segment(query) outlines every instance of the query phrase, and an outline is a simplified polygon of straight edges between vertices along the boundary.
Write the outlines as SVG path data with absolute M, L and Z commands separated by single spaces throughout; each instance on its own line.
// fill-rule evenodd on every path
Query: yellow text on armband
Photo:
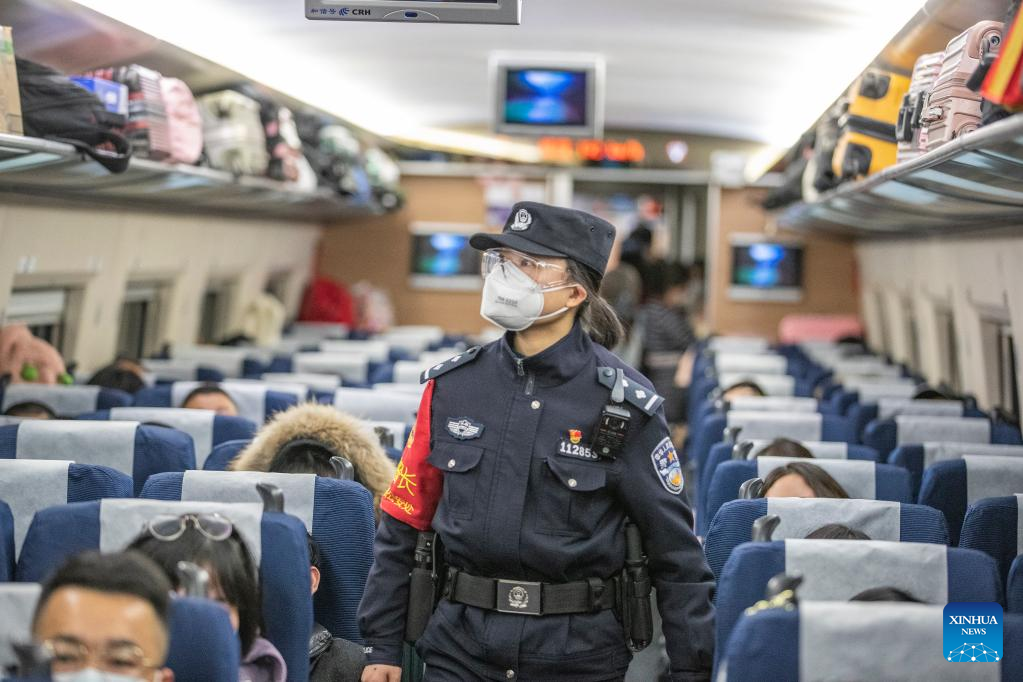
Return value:
M 403 511 L 410 515 L 414 515 L 415 511 L 415 507 L 409 502 L 396 496 L 388 489 L 384 494 L 384 498 L 392 503 Z
M 407 490 L 411 497 L 415 497 L 415 493 L 414 488 L 418 487 L 418 483 L 415 481 L 416 475 L 409 472 L 403 462 L 399 462 L 394 480 L 396 490 Z

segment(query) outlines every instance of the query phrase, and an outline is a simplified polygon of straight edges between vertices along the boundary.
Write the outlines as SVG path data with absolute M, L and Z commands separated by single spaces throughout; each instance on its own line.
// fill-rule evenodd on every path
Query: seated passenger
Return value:
M 286 664 L 278 650 L 268 641 L 262 638 L 261 592 L 256 568 L 242 539 L 229 520 L 218 514 L 190 514 L 179 517 L 168 516 L 152 518 L 143 534 L 133 542 L 129 549 L 137 551 L 154 560 L 177 590 L 181 588 L 177 568 L 178 562 L 185 561 L 198 565 L 209 573 L 209 598 L 222 603 L 227 607 L 232 623 L 239 635 L 242 655 L 240 682 L 285 682 L 287 675 Z
M 887 586 L 872 588 L 863 591 L 852 597 L 849 601 L 882 602 L 899 602 L 924 603 L 910 594 L 898 588 Z
M 313 630 L 309 643 L 310 669 L 310 682 L 359 682 L 366 663 L 363 647 L 341 638 L 334 638 L 328 630 L 318 623 L 313 623 Z M 318 591 L 321 576 L 320 571 L 320 556 L 318 547 L 312 537 L 307 535 L 310 560 L 312 594 Z
M 648 292 L 648 300 L 640 309 L 638 323 L 643 345 L 642 371 L 648 377 L 658 393 L 665 398 L 665 417 L 670 424 L 683 421 L 685 390 L 675 385 L 675 376 L 683 355 L 696 339 L 685 307 L 688 270 L 679 263 L 661 261 L 650 265 L 645 275 L 645 281 Z
M 43 586 L 33 621 L 32 632 L 34 640 L 50 651 L 53 657 L 53 679 L 70 682 L 93 680 L 107 680 L 173 682 L 173 673 L 163 666 L 168 651 L 169 639 L 167 624 L 170 584 L 157 566 L 147 558 L 131 552 L 101 555 L 97 551 L 72 556 Z
M 133 395 L 146 386 L 144 379 L 145 373 L 144 369 L 136 360 L 122 357 L 116 359 L 115 362 L 100 369 L 89 380 L 88 385 L 93 385 L 123 391 Z
M 814 455 L 804 446 L 799 442 L 786 438 L 777 438 L 756 455 L 756 457 L 778 457 L 801 458 L 814 458 Z
M 4 416 L 18 417 L 26 419 L 47 420 L 52 420 L 57 419 L 56 414 L 47 406 L 41 403 L 29 401 L 15 404 L 11 406 L 4 412 Z
M 722 399 L 727 402 L 740 397 L 766 397 L 766 392 L 758 384 L 752 381 L 741 381 L 728 386 L 722 393 Z
M 310 473 L 326 477 L 335 476 L 330 460 L 334 456 L 343 457 L 351 463 L 355 471 L 355 479 L 373 493 L 375 509 L 379 508 L 381 498 L 394 478 L 395 466 L 386 455 L 375 433 L 363 422 L 330 406 L 308 403 L 293 407 L 275 415 L 271 421 L 262 427 L 255 438 L 231 463 L 228 468 L 233 471 L 265 471 L 283 473 Z
M 800 462 L 792 462 L 771 471 L 764 479 L 763 498 L 839 498 L 848 499 L 848 494 L 834 478 L 821 468 L 812 464 Z
M 805 539 L 838 540 L 870 540 L 870 536 L 863 532 L 838 523 L 834 523 L 824 525 L 808 534 Z
M 948 400 L 952 399 L 950 396 L 939 390 L 931 388 L 923 388 L 915 393 L 912 398 L 914 400 Z
M 238 408 L 234 401 L 225 391 L 215 384 L 204 384 L 191 391 L 186 397 L 182 404 L 184 409 L 200 409 L 211 410 L 221 416 L 239 416 Z

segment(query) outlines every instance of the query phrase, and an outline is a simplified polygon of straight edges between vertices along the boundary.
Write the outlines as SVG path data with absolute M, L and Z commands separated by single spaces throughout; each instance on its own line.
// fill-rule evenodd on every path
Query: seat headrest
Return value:
M 318 341 L 321 340 L 335 338 L 343 338 L 349 335 L 350 330 L 348 326 L 341 323 L 319 322 L 310 322 L 296 322 L 291 325 L 288 331 L 288 336 L 293 337 Z
M 953 400 L 920 400 L 896 398 L 880 398 L 878 402 L 878 418 L 884 420 L 904 415 L 909 416 L 946 417 L 962 417 L 964 412 L 964 406 L 961 401 Z
M 214 500 L 225 503 L 261 503 L 261 497 L 256 487 L 260 483 L 270 483 L 282 491 L 284 498 L 284 511 L 302 520 L 308 531 L 312 532 L 316 482 L 317 478 L 314 474 L 290 474 L 251 472 L 185 471 L 182 479 L 181 500 L 201 502 Z
M 877 471 L 876 463 L 870 461 L 825 459 L 812 462 L 802 458 L 768 457 L 760 457 L 756 459 L 757 469 L 757 476 L 762 479 L 775 469 L 793 462 L 809 463 L 819 467 L 834 478 L 848 494 L 850 498 L 871 500 L 875 498 L 877 493 L 876 479 Z
M 334 401 L 335 408 L 359 418 L 368 420 L 399 421 L 410 424 L 414 422 L 420 401 L 420 396 L 414 394 L 389 391 L 379 391 L 371 389 L 341 388 L 336 391 Z
M 86 464 L 106 466 L 130 475 L 134 472 L 135 437 L 139 424 L 134 422 L 64 421 L 29 420 L 17 427 L 16 458 L 23 459 L 74 461 Z
M 230 520 L 249 550 L 255 565 L 261 565 L 261 522 L 263 511 L 263 504 L 250 504 L 199 502 L 175 502 L 129 499 L 104 499 L 100 505 L 100 552 L 107 553 L 122 551 L 144 531 L 149 520 L 157 516 L 169 514 L 180 515 L 191 513 L 218 513 Z
M 727 412 L 727 427 L 741 427 L 740 437 L 744 439 L 769 439 L 784 437 L 796 440 L 817 441 L 822 440 L 823 416 L 818 413 L 806 413 L 750 412 L 732 411 Z
M 319 344 L 320 351 L 331 354 L 346 354 L 360 356 L 365 356 L 372 362 L 380 363 L 387 362 L 390 356 L 390 346 L 387 342 L 370 340 L 365 341 L 349 340 L 341 340 L 339 341 L 324 341 Z
M 776 540 L 793 538 L 800 539 L 824 525 L 839 523 L 864 532 L 874 540 L 899 541 L 901 537 L 901 507 L 899 503 L 866 499 L 796 498 L 767 498 L 767 514 L 778 515 L 781 521 L 772 536 Z
M 966 466 L 967 504 L 972 504 L 981 499 L 1015 494 L 1023 488 L 1023 459 L 1011 457 L 965 455 L 962 459 Z
M 167 381 L 193 381 L 197 379 L 197 374 L 200 364 L 197 360 L 188 360 L 180 359 L 147 359 L 142 361 L 143 368 L 158 380 Z
M 795 391 L 795 377 L 787 375 L 776 375 L 740 372 L 741 373 L 721 373 L 718 377 L 718 384 L 720 388 L 725 389 L 732 385 L 740 382 L 749 381 L 756 383 L 770 396 L 793 396 Z
M 423 372 L 431 368 L 437 362 L 407 361 L 399 361 L 394 364 L 394 383 L 411 385 L 419 387 L 420 382 L 420 378 Z M 443 358 L 445 360 L 450 358 Z
M 15 558 L 19 557 L 26 534 L 36 512 L 47 507 L 64 504 L 68 502 L 68 474 L 71 461 L 11 460 L 0 459 L 0 499 L 7 503 L 11 510 L 14 521 Z
M 857 392 L 860 403 L 872 403 L 886 397 L 906 399 L 911 399 L 918 389 L 917 383 L 910 379 L 890 380 L 881 381 L 871 380 L 857 380 L 847 379 L 842 382 L 842 386 L 847 390 Z
M 153 422 L 179 430 L 189 435 L 193 441 L 197 464 L 200 468 L 213 447 L 213 436 L 216 413 L 212 410 L 148 407 L 126 407 L 110 409 L 110 421 L 130 421 L 144 423 Z
M 716 371 L 720 374 L 725 373 L 748 372 L 775 375 L 785 375 L 787 367 L 787 361 L 785 356 L 764 354 L 746 354 L 718 353 L 714 359 Z
M 818 402 L 815 398 L 775 396 L 742 396 L 729 400 L 729 406 L 731 410 L 740 411 L 754 411 L 800 413 L 815 413 L 818 409 Z
M 871 540 L 865 541 L 785 539 L 784 544 L 786 573 L 799 573 L 804 579 L 799 588 L 799 599 L 818 601 L 846 601 L 868 588 L 891 586 L 905 591 L 919 600 L 931 604 L 944 604 L 948 602 L 948 570 L 947 549 L 946 545 Z
M 805 447 L 818 459 L 847 459 L 849 446 L 848 443 L 842 442 L 818 441 L 798 441 Z M 754 458 L 774 441 L 774 439 L 752 439 L 753 446 L 749 454 L 749 458 Z
M 261 380 L 272 386 L 278 383 L 303 385 L 309 390 L 334 392 L 341 384 L 341 379 L 338 375 L 311 373 L 264 373 Z
M 996 456 L 1012 457 L 1023 456 L 1023 446 L 1015 445 L 985 444 L 950 442 L 923 442 L 925 468 L 937 462 L 959 459 L 965 455 Z
M 280 382 L 260 379 L 229 379 L 220 383 L 222 388 L 257 386 L 263 387 L 268 391 L 289 395 L 294 397 L 297 402 L 302 402 L 307 400 L 309 396 L 309 388 L 305 385 L 301 383 L 278 381 Z
M 302 373 L 323 373 L 339 375 L 344 381 L 356 383 L 364 383 L 368 380 L 370 359 L 367 355 L 348 353 L 296 353 L 292 358 L 292 365 L 295 372 Z
M 991 423 L 985 418 L 970 418 L 911 416 L 903 415 L 894 418 L 897 430 L 897 444 L 920 443 L 932 441 L 951 441 L 965 443 L 989 444 L 991 440 Z
M 41 592 L 41 585 L 34 583 L 0 584 L 0 612 L 3 616 L 0 620 L 0 671 L 17 664 L 18 660 L 11 645 L 30 641 L 33 617 Z
M 759 337 L 723 336 L 717 336 L 712 338 L 708 342 L 708 348 L 716 352 L 755 353 L 761 353 L 767 350 L 769 345 L 766 339 Z
M 198 362 L 202 365 L 216 369 L 228 377 L 242 377 L 244 362 L 249 356 L 254 354 L 255 349 L 245 348 L 214 346 L 196 346 L 176 344 L 171 347 L 171 357 L 176 360 L 190 360 Z
M 34 384 L 11 384 L 4 389 L 0 406 L 0 412 L 4 412 L 14 405 L 27 402 L 36 402 L 48 406 L 58 417 L 72 418 L 85 413 L 97 410 L 101 388 L 97 386 L 61 386 Z

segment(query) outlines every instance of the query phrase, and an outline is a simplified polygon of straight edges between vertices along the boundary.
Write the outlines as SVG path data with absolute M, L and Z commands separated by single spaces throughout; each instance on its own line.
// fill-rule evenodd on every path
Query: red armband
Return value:
M 427 461 L 430 451 L 431 431 L 430 427 L 434 381 L 428 381 L 420 405 L 416 421 L 404 450 L 395 478 L 381 500 L 381 510 L 393 517 L 421 531 L 427 531 L 431 526 L 433 517 L 443 492 L 443 473 Z

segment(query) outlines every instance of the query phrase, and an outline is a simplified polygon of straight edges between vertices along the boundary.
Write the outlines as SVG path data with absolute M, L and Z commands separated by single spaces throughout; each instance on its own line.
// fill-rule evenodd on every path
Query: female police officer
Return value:
M 531 203 L 516 205 L 501 235 L 476 234 L 470 244 L 484 251 L 482 316 L 508 330 L 502 340 L 466 352 L 428 371 L 420 409 L 395 479 L 384 497 L 372 569 L 360 611 L 360 624 L 369 648 L 363 682 L 398 682 L 412 570 L 420 531 L 435 531 L 446 559 L 444 594 L 416 646 L 426 662 L 428 681 L 512 680 L 621 681 L 630 662 L 627 605 L 643 601 L 642 564 L 632 585 L 625 579 L 627 518 L 639 528 L 660 606 L 673 680 L 707 680 L 713 656 L 713 579 L 692 529 L 692 515 L 682 496 L 682 474 L 657 396 L 648 381 L 609 352 L 622 328 L 597 292 L 615 236 L 611 225 L 586 213 Z M 628 556 L 635 570 L 637 549 Z

